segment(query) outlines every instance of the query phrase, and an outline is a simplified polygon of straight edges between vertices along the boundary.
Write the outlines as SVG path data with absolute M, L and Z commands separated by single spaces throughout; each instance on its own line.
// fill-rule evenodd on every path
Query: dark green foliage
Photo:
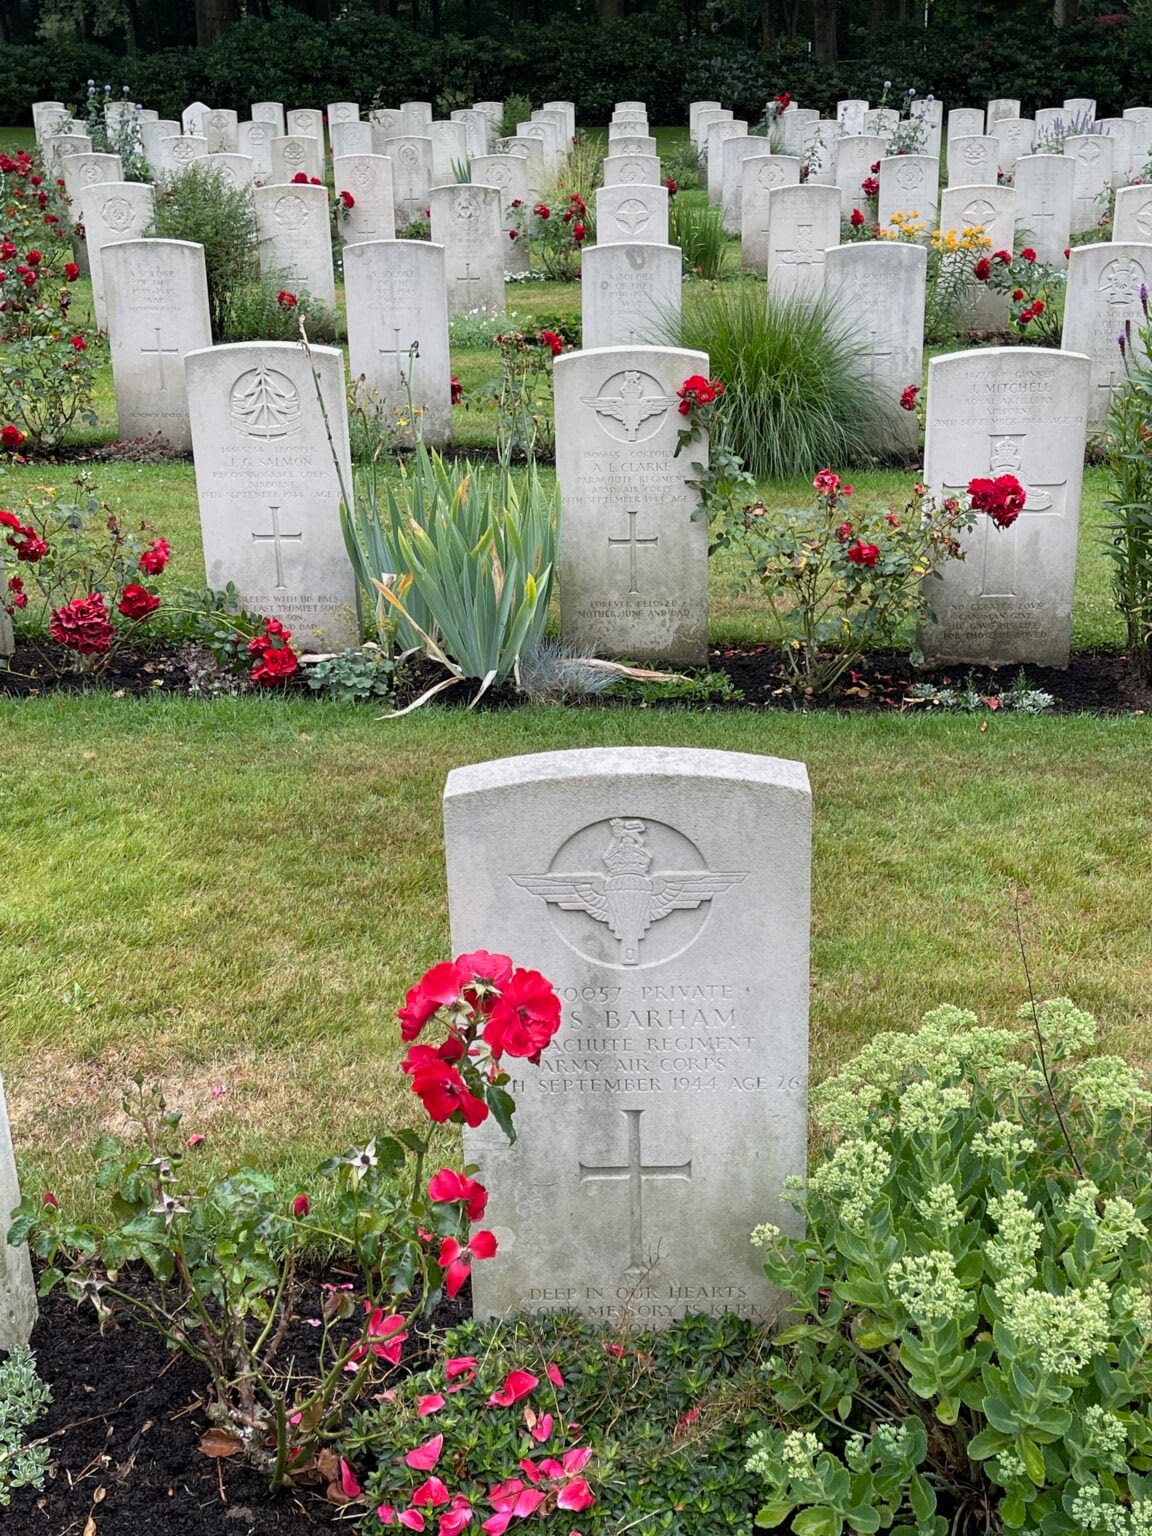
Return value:
M 726 391 L 721 429 L 723 443 L 742 458 L 746 469 L 759 480 L 811 474 L 825 467 L 841 469 L 869 462 L 886 404 L 868 377 L 863 346 L 846 331 L 844 322 L 824 303 L 802 305 L 767 299 L 764 284 L 750 280 L 687 293 L 679 334 L 680 344 L 709 354 L 709 375 L 724 382 Z
M 225 335 L 234 298 L 240 288 L 255 277 L 257 270 L 257 226 L 251 190 L 228 184 L 213 168 L 195 163 L 159 192 L 152 232 L 156 237 L 200 243 L 204 248 L 213 339 L 220 342 Z
M 415 1397 L 445 1390 L 441 1364 L 403 1384 L 393 1401 L 355 1421 L 345 1449 L 366 1475 L 374 1460 L 378 1470 L 362 1477 L 372 1509 L 382 1501 L 402 1509 L 423 1475 L 404 1466 L 403 1455 L 432 1432 L 445 1434 L 444 1467 L 453 1492 L 469 1493 L 482 1519 L 491 1513 L 487 1490 L 519 1472 L 518 1458 L 555 1456 L 576 1445 L 593 1448 L 585 1473 L 597 1503 L 575 1516 L 558 1511 L 543 1522 L 542 1533 L 567 1536 L 576 1524 L 584 1536 L 612 1536 L 625 1531 L 660 1536 L 747 1536 L 757 1502 L 758 1480 L 746 1470 L 746 1432 L 768 1408 L 760 1362 L 762 1339 L 754 1326 L 731 1315 L 689 1318 L 654 1333 L 611 1332 L 569 1315 L 557 1314 L 499 1324 L 467 1323 L 445 1336 L 441 1357 L 473 1356 L 482 1362 L 476 1380 L 452 1396 L 432 1420 L 415 1418 Z M 507 1410 L 486 1406 L 486 1399 L 512 1369 L 527 1369 L 541 1384 L 524 1403 Z M 522 1406 L 555 1416 L 555 1428 L 547 1444 L 537 1444 L 526 1435 Z M 558 1366 L 566 1385 L 555 1390 L 544 1371 L 549 1363 Z
M 251 275 L 230 292 L 224 328 L 224 339 L 231 342 L 255 340 L 299 340 L 299 320 L 303 319 L 310 341 L 322 344 L 331 343 L 342 335 L 340 317 L 301 288 L 293 287 L 290 279 L 273 275 Z M 297 302 L 295 306 L 282 303 L 278 296 L 283 291 L 291 291 Z

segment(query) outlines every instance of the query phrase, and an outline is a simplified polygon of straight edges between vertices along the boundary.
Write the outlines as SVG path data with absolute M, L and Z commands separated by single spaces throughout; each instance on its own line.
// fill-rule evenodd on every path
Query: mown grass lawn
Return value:
M 996 1021 L 1009 1020 L 1027 996 L 1011 918 L 1017 891 L 1025 890 L 1030 959 L 1040 995 L 1066 993 L 1097 1013 L 1111 1048 L 1152 1056 L 1152 956 L 1146 915 L 1152 856 L 1146 792 L 1147 726 L 1143 719 L 859 716 L 695 712 L 643 707 L 479 713 L 431 709 L 404 721 L 382 721 L 381 711 L 275 698 L 134 701 L 96 694 L 0 702 L 0 1045 L 25 1177 L 83 1203 L 92 1192 L 85 1149 L 100 1128 L 117 1125 L 120 1090 L 133 1073 L 159 1077 L 216 1158 L 242 1154 L 298 1180 L 324 1155 L 388 1120 L 417 1120 L 398 1074 L 394 1011 L 406 987 L 448 946 L 440 824 L 442 782 L 451 766 L 514 753 L 615 744 L 674 744 L 772 753 L 808 763 L 816 805 L 812 1030 L 814 1074 L 826 1074 L 880 1028 L 909 1026 L 933 1002 L 953 999 Z M 89 465 L 100 493 L 129 517 L 156 526 L 174 545 L 166 594 L 204 581 L 192 467 L 182 463 Z M 1118 648 L 1123 636 L 1109 597 L 1104 470 L 1087 471 L 1073 642 L 1079 649 Z M 712 636 L 717 643 L 757 643 L 769 633 L 760 599 L 736 589 L 739 570 L 731 559 L 711 568 Z M 579 313 L 579 285 L 510 285 L 508 326 L 534 327 Z M 499 371 L 498 351 L 479 344 L 454 348 L 453 367 L 472 399 Z M 13 467 L 0 500 L 67 484 L 79 464 Z M 913 470 L 852 469 L 858 496 L 903 503 Z M 469 402 L 456 410 L 457 443 L 466 449 L 492 445 L 494 416 Z M 98 424 L 75 441 L 100 444 L 117 436 L 110 370 L 103 367 L 97 395 Z M 770 507 L 807 500 L 806 483 L 761 486 Z

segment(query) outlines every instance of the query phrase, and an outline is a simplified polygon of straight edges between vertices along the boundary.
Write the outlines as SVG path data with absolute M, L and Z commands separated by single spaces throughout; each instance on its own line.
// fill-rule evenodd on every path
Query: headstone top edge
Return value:
M 1040 347 L 1020 347 L 1002 346 L 966 350 L 938 355 L 929 361 L 929 378 L 944 364 L 946 371 L 953 371 L 965 363 L 970 367 L 1010 359 L 1058 363 L 1064 359 L 1081 362 L 1088 360 L 1085 354 L 1069 350 Z
M 286 358 L 289 352 L 295 354 L 307 361 L 307 356 L 301 343 L 292 341 L 259 340 L 223 344 L 192 350 L 185 354 L 185 363 L 203 358 L 224 357 L 242 352 L 247 353 L 257 350 L 261 352 L 271 352 Z M 343 365 L 343 351 L 337 347 L 310 344 L 309 349 L 314 356 L 340 361 Z
M 143 245 L 191 250 L 203 250 L 203 246 L 198 242 L 152 236 L 140 236 L 128 239 L 110 242 L 101 248 L 102 259 L 108 252 L 125 247 L 138 247 Z
M 707 779 L 776 788 L 812 797 L 806 763 L 759 754 L 702 748 L 651 747 L 581 748 L 506 757 L 454 768 L 447 775 L 443 796 L 445 807 L 473 795 L 527 785 L 565 780 L 570 782 L 626 777 L 650 777 L 667 782 L 679 779 Z
M 592 359 L 599 361 L 609 360 L 614 357 L 632 357 L 641 354 L 662 358 L 680 357 L 693 360 L 699 359 L 708 366 L 708 353 L 688 348 L 632 345 L 598 348 L 585 348 L 560 355 L 555 359 L 554 368 L 570 369 L 580 363 L 586 363 Z

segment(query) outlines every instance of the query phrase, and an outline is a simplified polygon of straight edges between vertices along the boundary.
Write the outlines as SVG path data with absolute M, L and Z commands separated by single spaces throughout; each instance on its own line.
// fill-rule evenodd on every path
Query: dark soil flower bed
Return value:
M 728 678 L 728 686 L 689 692 L 673 686 L 631 685 L 626 693 L 567 698 L 566 704 L 627 708 L 642 702 L 713 709 L 830 708 L 860 712 L 939 712 L 939 704 L 911 697 L 916 684 L 929 683 L 938 688 L 974 688 L 994 711 L 998 697 L 1022 675 L 1030 687 L 1053 695 L 1052 713 L 1141 714 L 1152 711 L 1152 689 L 1142 684 L 1124 656 L 1113 653 L 1073 655 L 1068 670 L 1034 667 L 916 669 L 904 653 L 875 653 L 834 695 L 800 700 L 786 688 L 773 648 L 765 646 L 729 647 L 711 649 L 707 671 Z M 20 644 L 8 670 L 0 669 L 0 695 L 34 697 L 49 693 L 81 693 L 96 687 L 124 696 L 190 692 L 186 652 L 180 647 L 123 648 L 97 680 L 71 673 L 58 678 L 45 652 L 34 645 Z M 407 704 L 445 676 L 441 668 L 420 661 L 404 670 L 396 706 Z M 510 708 L 525 702 L 511 687 L 489 690 L 480 707 Z M 467 705 L 475 694 L 475 685 L 462 683 L 437 695 L 437 703 Z M 306 685 L 304 668 L 282 687 L 297 696 L 320 697 Z

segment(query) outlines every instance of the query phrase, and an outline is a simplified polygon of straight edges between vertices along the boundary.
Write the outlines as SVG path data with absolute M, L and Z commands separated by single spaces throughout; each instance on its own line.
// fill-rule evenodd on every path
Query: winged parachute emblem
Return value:
M 747 873 L 716 873 L 705 870 L 649 874 L 653 856 L 645 844 L 646 828 L 644 821 L 633 818 L 612 818 L 609 823 L 613 836 L 602 858 L 607 873 L 561 873 L 512 877 L 516 884 L 546 902 L 568 911 L 580 911 L 606 925 L 622 946 L 622 964 L 632 966 L 640 964 L 640 945 L 649 928 L 676 910 L 692 910 L 747 878 Z
M 636 442 L 641 424 L 655 416 L 666 412 L 678 402 L 674 396 L 662 395 L 645 395 L 643 376 L 639 371 L 632 370 L 624 372 L 618 396 L 582 397 L 582 401 L 599 415 L 618 422 L 623 426 L 627 441 Z

